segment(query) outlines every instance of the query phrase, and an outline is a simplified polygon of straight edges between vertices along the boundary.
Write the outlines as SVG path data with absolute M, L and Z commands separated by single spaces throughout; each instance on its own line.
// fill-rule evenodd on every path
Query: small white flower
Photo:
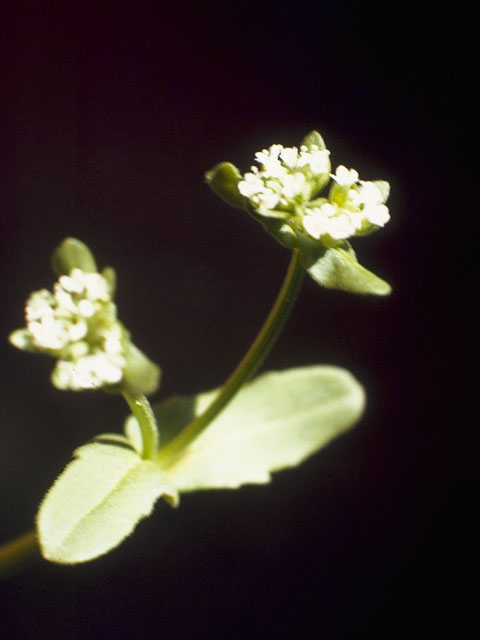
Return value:
M 390 216 L 389 211 L 387 206 L 383 204 L 377 205 L 367 205 L 363 210 L 364 215 L 369 222 L 377 226 L 382 227 L 390 220 Z
M 357 171 L 353 169 L 347 169 L 345 166 L 341 165 L 337 167 L 335 174 L 331 176 L 340 186 L 346 187 L 350 187 L 356 183 L 359 179 L 359 175 Z
M 31 335 L 33 345 L 40 349 L 50 350 L 59 350 L 66 346 L 69 342 L 68 324 L 63 320 L 54 318 L 49 313 L 39 320 L 28 322 L 28 329 Z
M 324 217 L 329 218 L 330 218 L 336 215 L 336 208 L 330 203 L 324 203 L 320 208 L 320 212 Z
M 269 211 L 275 209 L 278 204 L 280 200 L 280 196 L 271 189 L 269 188 L 265 188 L 262 193 L 253 196 L 252 200 L 256 203 L 258 208 L 266 215 Z
M 83 274 L 88 299 L 94 302 L 97 301 L 102 301 L 107 302 L 110 300 L 109 285 L 104 277 L 97 273 L 89 273 L 87 274 Z
M 283 185 L 282 194 L 285 199 L 292 199 L 298 196 L 302 196 L 302 198 L 308 197 L 309 193 L 306 176 L 302 173 L 294 173 L 286 176 L 283 180 Z
M 78 306 L 78 313 L 82 316 L 88 318 L 92 316 L 95 312 L 95 307 L 93 303 L 89 300 L 85 299 L 83 299 L 79 301 Z
M 125 360 L 122 356 L 112 357 L 101 352 L 85 356 L 74 362 L 61 360 L 57 363 L 52 377 L 56 386 L 62 389 L 69 389 L 75 391 L 89 389 L 102 386 L 106 384 L 110 385 L 118 383 L 122 379 Z
M 285 148 L 281 151 L 280 156 L 282 163 L 290 169 L 294 169 L 297 165 L 298 155 L 298 150 L 295 146 L 291 148 Z
M 342 211 L 338 215 L 331 218 L 328 232 L 331 237 L 338 240 L 345 239 L 354 235 L 356 230 L 354 225 L 351 220 L 350 216 L 341 210 Z
M 72 272 L 72 276 L 62 275 L 59 279 L 59 283 L 64 290 L 70 293 L 82 294 L 84 289 L 84 285 L 82 281 L 78 277 L 78 272 L 81 270 L 75 269 Z
M 352 220 L 348 212 L 327 202 L 313 209 L 307 209 L 307 213 L 302 220 L 303 227 L 308 234 L 315 239 L 320 240 L 330 238 L 337 240 L 345 239 L 355 234 L 356 229 Z
M 334 231 L 338 235 L 330 234 L 334 238 L 345 238 L 370 231 L 375 227 L 383 227 L 390 218 L 388 208 L 384 203 L 388 195 L 388 183 L 380 183 L 387 186 L 383 193 L 374 182 L 359 180 L 357 171 L 339 165 L 332 177 L 337 184 L 330 191 L 330 200 L 338 207 L 339 213 L 346 216 L 350 223 L 345 222 Z M 352 231 L 348 235 L 344 235 L 349 227 Z
M 53 310 L 52 306 L 55 302 L 55 299 L 51 292 L 45 289 L 33 293 L 27 302 L 25 310 L 27 321 L 33 321 L 38 320 L 46 315 L 53 315 Z
M 317 148 L 313 148 L 312 151 L 308 151 L 306 147 L 301 147 L 301 151 L 298 166 L 301 167 L 308 167 L 313 174 L 319 174 L 328 173 L 330 170 L 330 161 L 329 157 L 330 153 L 328 150 L 321 150 Z
M 383 203 L 383 199 L 382 195 L 380 191 L 373 182 L 361 181 L 359 192 L 360 198 L 362 203 L 366 205 L 375 205 Z
M 318 240 L 328 232 L 328 218 L 322 215 L 319 209 L 315 209 L 317 210 L 311 211 L 311 210 L 304 216 L 302 221 L 305 231 L 313 238 Z
M 74 342 L 79 341 L 87 335 L 88 329 L 87 325 L 84 320 L 80 320 L 75 323 L 70 325 L 68 332 L 69 339 Z
M 257 173 L 254 172 L 250 173 L 246 173 L 243 180 L 239 183 L 238 187 L 241 194 L 248 198 L 252 197 L 252 196 L 263 192 L 264 188 L 264 183 L 260 176 Z
M 108 330 L 103 332 L 104 338 L 104 350 L 107 354 L 112 355 L 116 355 L 122 353 L 123 348 L 121 339 L 122 337 L 122 332 L 118 324 L 111 326 Z
M 255 158 L 258 163 L 262 165 L 262 171 L 266 177 L 267 176 L 274 178 L 281 178 L 286 174 L 286 170 L 279 157 L 284 150 L 283 145 L 272 145 L 268 150 L 264 149 L 264 150 L 255 154 Z
M 78 308 L 73 299 L 72 295 L 66 291 L 61 287 L 60 283 L 56 283 L 54 287 L 54 293 L 57 305 L 57 313 L 67 316 L 70 315 L 76 315 L 78 312 Z

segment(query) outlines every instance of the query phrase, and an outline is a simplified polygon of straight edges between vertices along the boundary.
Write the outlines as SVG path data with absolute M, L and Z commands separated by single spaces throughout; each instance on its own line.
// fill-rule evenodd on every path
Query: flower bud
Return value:
M 55 250 L 52 257 L 52 265 L 54 270 L 57 275 L 69 275 L 74 268 L 78 268 L 85 273 L 93 273 L 97 271 L 97 266 L 94 258 L 89 248 L 82 242 L 74 238 L 66 238 Z
M 218 196 L 230 205 L 236 208 L 246 209 L 245 199 L 240 193 L 238 189 L 238 184 L 242 178 L 237 168 L 232 163 L 224 162 L 217 165 L 205 174 L 205 178 L 207 183 Z
M 129 341 L 124 352 L 126 363 L 123 370 L 123 377 L 119 385 L 119 389 L 127 391 L 132 394 L 137 395 L 151 395 L 158 389 L 161 378 L 161 369 L 133 344 Z

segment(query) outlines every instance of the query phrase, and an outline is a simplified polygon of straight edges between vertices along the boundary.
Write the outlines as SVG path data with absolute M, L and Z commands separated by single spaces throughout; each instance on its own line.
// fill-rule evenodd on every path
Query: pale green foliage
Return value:
M 46 559 L 63 564 L 83 562 L 98 557 L 116 546 L 131 533 L 140 519 L 150 514 L 156 500 L 162 496 L 175 506 L 178 502 L 177 490 L 156 464 L 142 459 L 134 452 L 121 446 L 93 443 L 79 448 L 75 453 L 75 458 L 66 468 L 50 489 L 40 507 L 37 519 L 38 536 L 42 554 Z
M 323 447 L 332 439 L 355 424 L 364 409 L 364 392 L 361 386 L 349 372 L 334 366 L 314 366 L 264 374 L 242 388 L 231 402 L 198 438 L 185 449 L 175 461 L 163 463 L 165 472 L 181 492 L 217 488 L 236 488 L 249 483 L 261 484 L 269 482 L 271 472 L 295 466 Z M 211 402 L 218 390 L 191 397 L 174 397 L 154 408 L 161 432 L 167 442 L 191 419 L 201 414 Z M 129 417 L 125 432 L 139 444 L 135 418 Z
M 303 252 L 302 256 L 303 264 L 312 278 L 324 287 L 343 290 L 355 293 L 379 295 L 387 295 L 392 291 L 388 283 L 364 267 L 358 262 L 355 252 L 348 242 L 345 242 L 343 247 L 327 248 L 314 245 L 305 238 L 302 243 Z
M 133 530 L 139 520 L 150 513 L 156 500 L 162 496 L 175 506 L 178 502 L 178 492 L 188 492 L 202 489 L 235 488 L 248 483 L 263 484 L 270 480 L 272 472 L 298 465 L 356 422 L 364 409 L 364 392 L 359 383 L 346 370 L 328 366 L 314 366 L 264 374 L 245 386 L 203 433 L 173 460 L 165 460 L 162 470 L 158 464 L 141 458 L 142 438 L 136 419 L 130 415 L 125 426 L 127 437 L 135 451 L 125 447 L 127 440 L 114 434 L 100 436 L 113 444 L 98 442 L 81 447 L 47 494 L 40 508 L 37 521 L 39 539 L 42 553 L 46 559 L 63 564 L 83 562 L 103 554 L 120 544 Z M 213 391 L 190 397 L 174 397 L 156 406 L 155 412 L 164 442 L 168 443 L 190 420 L 203 412 L 219 391 Z

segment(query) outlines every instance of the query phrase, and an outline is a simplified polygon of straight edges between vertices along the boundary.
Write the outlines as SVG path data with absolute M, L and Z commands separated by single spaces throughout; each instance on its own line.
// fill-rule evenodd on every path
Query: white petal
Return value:
M 87 334 L 88 328 L 86 322 L 81 320 L 71 325 L 68 330 L 68 333 L 70 340 L 75 342 L 84 338 Z
M 382 204 L 374 206 L 368 206 L 364 208 L 363 212 L 368 221 L 373 224 L 383 227 L 390 219 L 389 208 L 385 205 Z
M 350 219 L 348 215 L 344 214 L 339 215 L 329 219 L 328 232 L 332 238 L 339 239 L 345 239 L 355 234 L 355 228 L 352 224 Z
M 341 165 L 337 167 L 335 175 L 332 175 L 332 178 L 341 186 L 350 187 L 358 181 L 359 175 L 357 171 L 353 169 L 347 169 L 345 166 Z
M 379 189 L 371 182 L 363 182 L 360 187 L 359 191 L 362 202 L 367 205 L 375 205 L 380 204 L 384 201 L 381 193 Z
M 92 301 L 102 300 L 103 301 L 110 301 L 109 287 L 105 278 L 97 273 L 89 273 L 85 275 L 86 297 Z

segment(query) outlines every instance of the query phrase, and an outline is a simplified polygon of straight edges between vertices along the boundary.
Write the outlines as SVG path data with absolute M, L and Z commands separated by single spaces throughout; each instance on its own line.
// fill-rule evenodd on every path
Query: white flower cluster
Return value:
M 329 151 L 313 146 L 309 148 L 305 146 L 286 148 L 281 145 L 273 145 L 269 149 L 256 153 L 255 158 L 260 168 L 253 166 L 238 184 L 238 190 L 250 203 L 256 212 L 264 216 L 283 219 L 291 230 L 302 231 L 311 237 L 328 245 L 356 235 L 362 235 L 384 225 L 391 218 L 385 202 L 388 196 L 388 183 L 360 181 L 357 171 L 341 166 L 337 167 L 335 174 L 330 174 Z M 327 197 L 315 198 L 319 186 L 324 187 L 331 177 L 333 181 Z
M 302 222 L 304 228 L 311 237 L 322 240 L 342 240 L 357 235 L 367 233 L 377 227 L 382 227 L 390 220 L 389 210 L 384 203 L 388 196 L 388 183 L 377 183 L 359 180 L 358 172 L 340 165 L 332 177 L 335 182 L 331 188 L 328 199 L 322 198 L 306 207 Z
M 261 168 L 251 167 L 251 172 L 246 173 L 238 185 L 239 192 L 250 201 L 252 205 L 261 215 L 275 217 L 286 218 L 296 205 L 305 203 L 311 198 L 316 179 L 320 174 L 328 175 L 330 168 L 329 151 L 313 146 L 308 150 L 306 146 L 286 148 L 278 144 L 255 154 L 255 158 Z
M 126 362 L 123 352 L 123 329 L 116 317 L 116 305 L 112 302 L 109 282 L 99 273 L 86 273 L 75 267 L 69 275 L 62 275 L 54 286 L 53 293 L 45 289 L 33 293 L 26 302 L 26 318 L 27 328 L 13 332 L 10 337 L 11 344 L 21 349 L 45 352 L 59 359 L 52 375 L 52 382 L 58 388 L 63 389 L 80 390 L 118 383 L 122 378 Z

